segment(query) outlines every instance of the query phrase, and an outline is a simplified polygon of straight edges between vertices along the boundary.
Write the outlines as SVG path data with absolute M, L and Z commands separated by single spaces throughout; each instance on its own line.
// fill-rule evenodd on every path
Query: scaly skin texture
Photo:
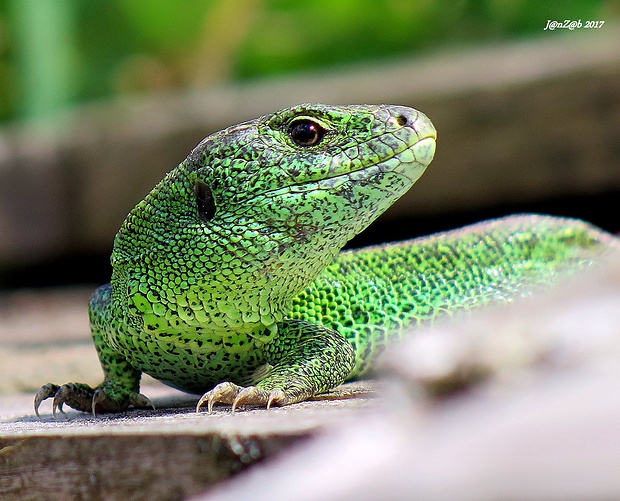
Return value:
M 535 216 L 506 219 L 424 239 L 339 254 L 342 247 L 411 187 L 434 157 L 436 131 L 423 113 L 399 106 L 347 106 L 301 105 L 234 126 L 206 138 L 131 211 L 116 237 L 112 257 L 112 282 L 97 289 L 90 302 L 90 315 L 94 341 L 104 372 L 104 382 L 96 388 L 78 383 L 44 385 L 35 398 L 35 411 L 44 399 L 53 397 L 54 412 L 65 404 L 82 411 L 113 412 L 150 403 L 139 391 L 140 374 L 147 373 L 173 387 L 203 395 L 197 408 L 217 404 L 284 405 L 306 399 L 367 371 L 378 353 L 408 327 L 448 313 L 523 295 L 589 263 L 611 237 L 581 222 Z
M 618 245 L 616 239 L 582 221 L 534 215 L 520 215 L 481 223 L 457 230 L 418 239 L 342 253 L 313 283 L 294 300 L 290 317 L 320 323 L 344 335 L 356 348 L 356 364 L 348 380 L 367 373 L 373 362 L 389 343 L 393 343 L 413 327 L 462 310 L 470 310 L 493 302 L 510 301 L 554 284 L 576 271 L 593 263 L 599 253 L 611 245 Z

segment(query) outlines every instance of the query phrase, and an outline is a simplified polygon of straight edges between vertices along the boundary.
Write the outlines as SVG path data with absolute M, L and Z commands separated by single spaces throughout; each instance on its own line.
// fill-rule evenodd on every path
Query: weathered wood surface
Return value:
M 212 415 L 194 412 L 197 398 L 166 390 L 150 388 L 149 395 L 161 395 L 153 400 L 158 410 L 134 410 L 117 416 L 103 415 L 96 418 L 68 410 L 66 419 L 62 415 L 55 419 L 44 411 L 51 403 L 43 402 L 41 420 L 34 417 L 32 407 L 32 395 L 0 396 L 0 498 L 4 500 L 171 500 L 184 499 L 258 462 L 273 458 L 283 451 L 314 436 L 334 423 L 350 420 L 357 409 L 366 407 L 371 397 L 371 386 L 367 384 L 344 385 L 330 394 L 296 406 L 270 410 L 243 410 L 231 415 L 229 408 L 218 408 Z
M 560 196 L 620 190 L 620 85 L 620 36 L 611 26 L 593 33 L 573 33 L 505 46 L 468 49 L 415 60 L 401 60 L 370 67 L 350 68 L 334 73 L 318 73 L 181 95 L 160 95 L 146 99 L 124 100 L 85 107 L 68 113 L 52 124 L 14 126 L 0 131 L 0 261 L 3 265 L 22 264 L 62 254 L 110 249 L 112 238 L 128 211 L 209 132 L 290 105 L 303 102 L 349 103 L 388 102 L 412 106 L 428 113 L 440 132 L 436 159 L 417 187 L 392 208 L 384 218 L 451 212 Z
M 271 463 L 262 464 L 198 497 L 193 501 L 228 501 L 251 498 L 268 490 L 270 501 L 313 501 L 401 499 L 480 501 L 507 500 L 549 501 L 572 500 L 604 501 L 620 499 L 620 393 L 617 389 L 620 378 L 620 254 L 610 264 L 597 273 L 556 290 L 552 295 L 531 298 L 417 332 L 386 363 L 393 383 L 384 387 L 382 401 L 343 426 L 335 425 L 331 432 Z
M 145 389 L 161 409 L 157 411 L 140 410 L 99 419 L 70 411 L 71 420 L 55 420 L 49 415 L 50 401 L 43 402 L 41 421 L 32 416 L 32 394 L 10 394 L 0 397 L 0 493 L 4 499 L 184 499 L 193 494 L 212 500 L 247 499 L 268 493 L 270 500 L 341 499 L 438 499 L 488 500 L 499 499 L 560 500 L 569 499 L 607 500 L 620 498 L 620 394 L 616 391 L 620 370 L 620 260 L 617 254 L 608 265 L 546 296 L 537 297 L 435 326 L 412 337 L 384 363 L 387 379 L 381 383 L 361 383 L 341 387 L 334 395 L 282 409 L 242 411 L 232 416 L 225 408 L 210 416 L 192 413 L 196 399 L 149 385 Z M 262 459 L 272 459 L 224 483 L 218 482 Z

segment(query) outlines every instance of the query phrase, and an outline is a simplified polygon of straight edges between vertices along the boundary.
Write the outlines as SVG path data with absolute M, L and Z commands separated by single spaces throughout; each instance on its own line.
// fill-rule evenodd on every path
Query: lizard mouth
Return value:
M 315 190 L 335 190 L 346 183 L 363 184 L 381 174 L 390 173 L 405 177 L 411 186 L 422 175 L 434 156 L 436 144 L 436 131 L 427 117 L 416 111 L 417 115 L 415 121 L 402 114 L 392 117 L 400 128 L 393 132 L 376 136 L 359 147 L 373 154 L 378 160 L 369 164 L 363 162 L 356 157 L 349 158 L 346 151 L 342 151 L 336 155 L 329 171 L 321 177 L 317 176 L 301 182 L 291 179 L 290 183 L 270 191 L 265 194 L 270 197 L 281 195 L 309 192 Z

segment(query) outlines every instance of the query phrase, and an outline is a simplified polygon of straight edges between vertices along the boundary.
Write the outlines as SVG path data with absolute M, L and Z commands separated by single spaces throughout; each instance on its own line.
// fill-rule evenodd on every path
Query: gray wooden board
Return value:
M 96 417 L 72 411 L 54 418 L 49 412 L 49 400 L 41 405 L 42 418 L 36 418 L 32 409 L 32 395 L 13 395 L 0 398 L 0 497 L 4 500 L 45 499 L 143 499 L 156 500 L 181 499 L 198 492 L 256 463 L 273 457 L 281 451 L 318 433 L 325 428 L 352 418 L 360 409 L 368 406 L 372 392 L 372 383 L 355 383 L 342 386 L 330 393 L 310 401 L 284 408 L 265 409 L 242 409 L 232 414 L 228 406 L 218 407 L 213 414 L 195 413 L 196 397 L 163 390 L 156 391 L 160 396 L 152 399 L 158 410 L 133 410 L 117 415 L 103 415 Z

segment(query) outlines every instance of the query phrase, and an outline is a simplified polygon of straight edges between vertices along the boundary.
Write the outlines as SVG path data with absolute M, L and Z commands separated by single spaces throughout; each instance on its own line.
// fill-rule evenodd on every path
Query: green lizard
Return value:
M 110 283 L 97 289 L 89 304 L 93 339 L 104 373 L 104 382 L 95 388 L 79 383 L 44 385 L 34 398 L 36 414 L 43 399 L 52 398 L 54 413 L 66 404 L 84 412 L 113 412 L 151 404 L 140 392 L 140 375 L 145 372 L 173 387 L 202 395 L 197 409 L 218 404 L 284 405 L 298 402 L 368 372 L 380 351 L 412 326 L 448 313 L 525 295 L 537 285 L 554 282 L 564 272 L 587 266 L 613 237 L 579 221 L 539 216 L 512 217 L 422 239 L 341 253 L 342 247 L 411 187 L 433 158 L 437 133 L 426 115 L 413 109 L 397 106 L 347 106 L 301 105 L 225 129 L 206 138 L 131 211 L 116 236 L 111 260 L 114 271 Z

